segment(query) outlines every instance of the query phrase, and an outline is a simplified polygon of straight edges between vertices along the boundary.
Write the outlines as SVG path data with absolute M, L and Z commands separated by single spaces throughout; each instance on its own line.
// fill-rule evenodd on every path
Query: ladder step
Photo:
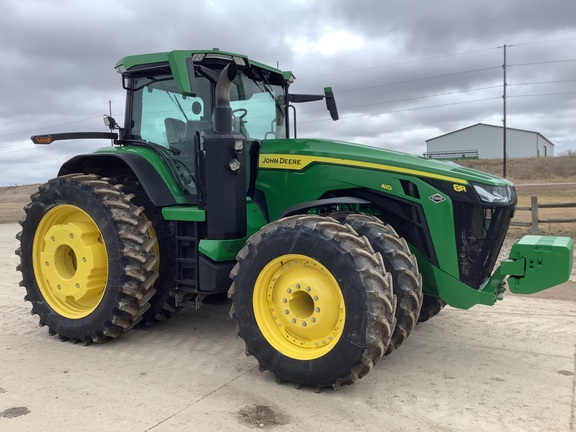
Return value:
M 176 291 L 187 292 L 196 292 L 198 289 L 198 253 L 197 249 L 199 228 L 198 222 L 180 221 L 176 221 L 176 234 L 175 238 L 176 242 L 176 264 L 177 268 L 176 281 Z

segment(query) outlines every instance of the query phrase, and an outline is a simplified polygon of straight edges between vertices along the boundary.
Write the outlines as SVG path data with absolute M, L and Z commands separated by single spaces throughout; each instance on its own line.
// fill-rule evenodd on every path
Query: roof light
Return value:
M 192 55 L 192 58 L 193 62 L 197 63 L 202 62 L 205 56 L 205 54 L 203 53 L 196 53 Z
M 208 53 L 205 58 L 208 59 L 208 58 L 213 59 L 218 59 L 232 61 L 233 59 L 233 57 L 229 55 L 212 53 Z
M 239 57 L 234 56 L 233 59 L 236 64 L 240 66 L 246 66 L 246 63 L 244 59 L 245 58 Z

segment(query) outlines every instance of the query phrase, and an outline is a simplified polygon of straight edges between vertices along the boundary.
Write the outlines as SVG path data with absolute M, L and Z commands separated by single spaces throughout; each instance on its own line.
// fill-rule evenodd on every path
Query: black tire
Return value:
M 158 276 L 155 268 L 158 258 L 153 251 L 156 240 L 147 234 L 151 223 L 143 215 L 143 208 L 131 203 L 131 197 L 121 192 L 122 186 L 95 175 L 71 174 L 53 179 L 41 186 L 25 209 L 26 216 L 21 222 L 22 230 L 17 236 L 21 246 L 16 252 L 20 257 L 19 270 L 24 278 L 20 284 L 26 288 L 25 300 L 32 302 L 32 314 L 39 315 L 41 325 L 47 325 L 50 335 L 58 334 L 60 339 L 88 344 L 116 337 L 135 326 L 149 307 L 148 301 L 155 293 L 153 286 Z
M 351 384 L 368 373 L 387 348 L 394 325 L 395 298 L 392 292 L 391 279 L 384 271 L 381 256 L 373 251 L 366 238 L 358 236 L 350 227 L 340 224 L 332 218 L 298 215 L 272 222 L 252 236 L 237 257 L 238 262 L 231 274 L 233 281 L 230 292 L 233 302 L 231 315 L 238 323 L 238 336 L 245 340 L 247 353 L 256 356 L 261 370 L 270 370 L 279 380 L 317 388 L 330 387 L 337 388 L 345 384 Z
M 176 241 L 169 224 L 162 216 L 161 210 L 152 203 L 136 177 L 127 177 L 120 180 L 124 185 L 123 192 L 133 195 L 133 204 L 143 206 L 145 215 L 152 224 L 149 230 L 149 235 L 156 238 L 157 244 L 153 251 L 159 255 L 159 261 L 157 265 L 159 276 L 155 284 L 156 293 L 149 301 L 150 307 L 144 314 L 139 326 L 149 326 L 166 320 L 174 316 L 183 309 L 182 302 L 188 299 L 183 297 L 177 306 L 175 289 L 176 269 Z
M 384 354 L 388 355 L 399 347 L 407 338 L 417 323 L 422 303 L 422 278 L 419 272 L 416 258 L 411 252 L 405 240 L 399 236 L 390 225 L 385 225 L 378 219 L 374 217 L 356 213 L 339 212 L 330 215 L 342 223 L 348 224 L 359 234 L 367 237 L 374 250 L 382 255 L 386 271 L 391 273 L 393 282 L 393 290 L 397 300 L 396 313 L 395 311 L 396 325 L 390 343 Z
M 435 316 L 442 311 L 446 304 L 443 300 L 437 297 L 425 294 L 423 300 L 422 306 L 419 317 L 418 324 L 424 322 Z

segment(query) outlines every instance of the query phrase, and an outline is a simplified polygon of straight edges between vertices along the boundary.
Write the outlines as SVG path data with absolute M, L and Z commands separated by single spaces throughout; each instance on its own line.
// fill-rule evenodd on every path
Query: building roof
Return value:
M 503 129 L 502 126 L 493 125 L 482 123 L 478 123 L 473 125 L 453 131 L 427 140 L 424 142 L 428 142 L 440 138 L 444 137 L 448 135 L 463 131 L 464 130 L 479 126 L 493 127 L 494 128 Z M 538 135 L 541 137 L 551 145 L 554 146 L 554 144 L 549 140 L 541 134 L 539 132 L 507 127 L 507 130 L 513 130 L 522 132 L 526 132 Z

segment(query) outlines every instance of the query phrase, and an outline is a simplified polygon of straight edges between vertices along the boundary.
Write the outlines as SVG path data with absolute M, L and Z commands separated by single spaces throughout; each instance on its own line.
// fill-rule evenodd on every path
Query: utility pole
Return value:
M 112 103 L 110 99 L 109 102 L 109 116 L 112 117 Z M 112 138 L 111 140 L 111 144 L 113 147 L 114 143 L 114 141 Z
M 507 135 L 507 121 L 506 117 L 507 113 L 506 106 L 506 94 L 507 86 L 506 67 L 507 63 L 506 58 L 507 50 L 507 46 L 505 43 L 503 46 L 503 120 L 502 118 L 503 124 L 503 177 L 506 178 L 507 150 L 507 143 L 506 139 Z

